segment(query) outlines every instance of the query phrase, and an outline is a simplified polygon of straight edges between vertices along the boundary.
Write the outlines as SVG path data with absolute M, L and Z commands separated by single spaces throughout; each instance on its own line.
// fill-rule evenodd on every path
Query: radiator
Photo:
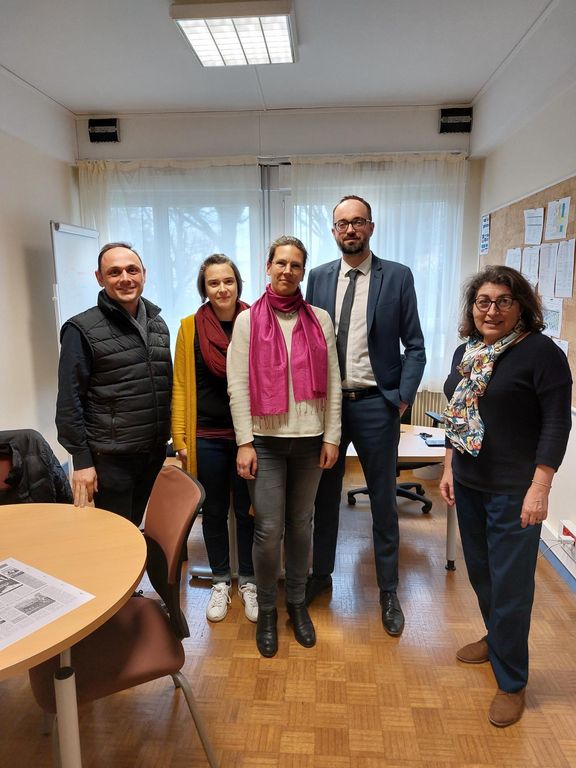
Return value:
M 425 415 L 427 410 L 442 413 L 447 403 L 445 395 L 440 392 L 432 392 L 427 390 L 423 390 L 417 393 L 414 403 L 412 407 L 411 422 L 414 424 L 431 426 L 432 423 L 429 417 Z

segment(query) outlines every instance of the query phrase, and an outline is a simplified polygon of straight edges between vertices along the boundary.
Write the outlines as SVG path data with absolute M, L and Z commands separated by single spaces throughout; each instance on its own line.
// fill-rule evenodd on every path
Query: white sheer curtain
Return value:
M 459 297 L 463 210 L 467 165 L 463 154 L 442 154 L 438 155 L 401 154 L 381 156 L 327 157 L 292 157 L 292 190 L 294 233 L 306 244 L 310 254 L 310 267 L 340 257 L 331 234 L 333 208 L 344 195 L 353 194 L 361 196 L 371 204 L 375 229 L 371 242 L 372 250 L 377 256 L 409 266 L 414 274 L 420 316 L 426 344 L 427 364 L 421 388 L 441 392 L 457 340 L 457 321 Z
M 147 280 L 144 295 L 162 308 L 162 315 L 169 326 L 174 344 L 180 319 L 196 310 L 201 301 L 195 286 L 199 264 L 211 253 L 224 253 L 235 261 L 243 277 L 246 298 L 249 302 L 258 296 L 264 279 L 262 266 L 260 173 L 256 157 L 238 159 L 191 161 L 80 161 L 79 166 L 80 199 L 83 225 L 99 230 L 101 244 L 113 241 L 127 241 L 140 253 L 147 270 Z

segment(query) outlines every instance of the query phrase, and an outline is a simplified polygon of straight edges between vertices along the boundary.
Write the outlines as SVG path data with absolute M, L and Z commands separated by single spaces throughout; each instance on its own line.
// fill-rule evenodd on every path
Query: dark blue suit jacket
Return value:
M 411 269 L 401 264 L 381 259 L 372 254 L 372 260 L 367 310 L 368 346 L 371 365 L 377 384 L 383 395 L 388 401 L 398 407 L 401 401 L 412 405 L 424 371 L 426 360 L 423 335 L 421 329 L 417 309 L 417 302 Z M 306 299 L 312 305 L 323 308 L 328 311 L 334 323 L 337 282 L 341 259 L 311 269 L 308 279 Z M 400 340 L 403 344 L 405 360 L 401 359 Z

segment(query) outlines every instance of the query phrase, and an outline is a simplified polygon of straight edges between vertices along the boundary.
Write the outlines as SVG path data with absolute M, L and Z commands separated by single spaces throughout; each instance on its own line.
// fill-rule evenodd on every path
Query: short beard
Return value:
M 340 251 L 345 254 L 354 255 L 360 253 L 364 250 L 365 246 L 365 242 L 361 240 L 353 241 L 348 243 L 344 242 L 339 243 Z

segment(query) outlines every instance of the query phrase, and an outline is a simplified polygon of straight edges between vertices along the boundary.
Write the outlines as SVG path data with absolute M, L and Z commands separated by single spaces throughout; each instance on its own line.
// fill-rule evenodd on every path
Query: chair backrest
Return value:
M 5 481 L 12 467 L 12 462 L 11 457 L 7 456 L 0 456 L 0 490 L 7 490 L 11 488 Z
M 189 630 L 179 602 L 180 574 L 183 560 L 182 553 L 192 525 L 205 498 L 204 490 L 198 481 L 182 469 L 173 465 L 163 466 L 157 477 L 150 496 L 146 513 L 144 531 L 148 549 L 147 571 L 152 585 L 165 602 L 173 629 L 179 637 L 189 637 Z

